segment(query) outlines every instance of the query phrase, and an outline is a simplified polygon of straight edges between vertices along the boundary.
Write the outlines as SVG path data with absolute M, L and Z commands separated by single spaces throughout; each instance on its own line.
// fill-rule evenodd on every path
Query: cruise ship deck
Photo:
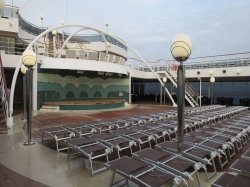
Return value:
M 116 187 L 120 186 L 139 187 L 250 187 L 250 64 L 249 39 L 250 26 L 248 22 L 250 3 L 243 0 L 219 3 L 214 0 L 208 2 L 182 1 L 146 1 L 142 0 L 121 2 L 92 0 L 91 2 L 62 0 L 58 1 L 46 0 L 40 1 L 24 0 L 20 1 L 0 0 L 0 187 Z M 111 23 L 100 24 L 109 17 Z M 67 20 L 57 24 L 60 18 Z M 188 34 L 176 34 L 181 31 Z

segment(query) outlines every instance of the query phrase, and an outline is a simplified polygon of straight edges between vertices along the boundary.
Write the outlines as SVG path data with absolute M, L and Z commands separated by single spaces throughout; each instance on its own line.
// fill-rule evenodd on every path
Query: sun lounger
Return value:
M 250 177 L 250 161 L 245 159 L 238 159 L 230 166 L 229 170 L 230 170 L 239 174 L 244 175 L 248 177 Z
M 120 157 L 120 152 L 127 149 L 130 151 L 130 152 L 132 156 L 132 146 L 136 146 L 136 143 L 132 140 L 126 138 L 116 134 L 108 133 L 102 133 L 100 134 L 95 134 L 89 138 L 94 139 L 101 142 L 105 145 L 109 147 L 113 150 L 115 149 L 117 151 L 118 155 L 119 159 Z
M 147 148 L 140 151 L 136 152 L 133 153 L 133 157 L 134 156 L 145 161 L 153 164 L 158 166 L 179 176 L 180 176 L 188 182 L 188 181 L 193 180 L 194 175 L 197 179 L 198 186 L 199 184 L 200 186 L 200 181 L 198 173 L 198 170 L 202 167 L 201 164 L 195 162 L 191 160 L 180 155 L 178 155 L 163 150 Z
M 153 136 L 151 135 L 146 134 L 142 132 L 136 130 L 132 128 L 128 129 L 124 129 L 111 132 L 119 135 L 131 140 L 133 140 L 138 145 L 140 150 L 142 149 L 142 146 L 149 147 L 153 146 L 151 144 L 152 139 L 153 140 L 155 140 Z
M 183 143 L 182 146 L 182 156 L 186 157 L 197 162 L 198 162 L 202 163 L 204 167 L 202 168 L 205 170 L 206 174 L 208 180 L 215 176 L 217 171 L 216 168 L 215 162 L 214 160 L 217 155 L 214 151 L 208 150 L 204 148 L 197 146 L 185 143 Z M 175 153 L 177 153 L 177 141 L 170 141 L 168 142 L 164 142 L 156 145 L 156 148 L 159 149 L 169 151 Z M 208 175 L 207 170 L 209 166 L 212 166 L 212 171 L 210 175 Z
M 238 175 L 234 175 L 229 173 L 225 173 L 221 175 L 212 185 L 212 187 L 249 187 L 250 182 L 250 178 L 245 176 Z
M 107 162 L 109 161 L 109 157 L 108 156 L 112 151 L 112 149 L 105 145 L 100 142 L 94 140 L 87 137 L 80 137 L 82 138 L 77 138 L 65 141 L 68 146 L 68 157 L 74 155 L 80 155 L 84 157 L 85 159 L 89 160 L 90 165 L 89 168 L 92 176 L 95 174 L 105 170 L 106 168 L 107 170 L 106 166 L 103 167 L 99 169 L 94 169 L 93 160 L 100 158 L 105 158 Z M 72 154 L 70 153 L 71 149 L 74 153 Z M 88 166 L 86 166 L 87 167 L 88 169 Z
M 75 133 L 69 130 L 64 127 L 50 127 L 52 128 L 47 128 L 41 129 L 42 135 L 42 143 L 44 143 L 44 141 L 47 141 L 54 140 L 56 145 L 56 149 L 58 152 L 63 150 L 67 149 L 67 147 L 64 143 L 64 140 L 67 140 L 72 138 L 75 137 Z M 45 140 L 44 137 L 45 139 L 45 135 L 50 139 Z
M 129 180 L 140 186 L 147 187 L 159 187 L 165 185 L 163 184 L 168 184 L 171 186 L 178 186 L 182 181 L 181 177 L 175 175 L 154 165 L 150 164 L 146 162 L 135 158 L 131 158 L 126 156 L 123 157 L 118 159 L 107 163 L 106 164 L 113 172 L 111 180 L 111 187 L 114 185 L 120 184 L 119 187 L 120 186 L 127 184 L 128 187 L 128 180 Z M 123 179 L 116 181 L 115 180 L 115 175 L 118 175 L 117 174 L 123 177 Z M 125 184 L 121 184 L 122 182 Z
M 96 131 L 96 129 L 92 127 L 88 126 L 84 124 L 73 124 L 75 125 L 65 126 L 65 128 L 75 133 L 76 137 L 88 136 L 94 134 Z

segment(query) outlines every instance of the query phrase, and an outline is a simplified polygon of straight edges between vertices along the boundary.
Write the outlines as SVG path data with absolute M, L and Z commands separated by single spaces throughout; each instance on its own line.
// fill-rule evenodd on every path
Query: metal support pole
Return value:
M 164 107 L 166 102 L 165 101 L 166 101 L 165 98 L 166 93 L 165 92 L 166 92 L 165 89 L 164 90 Z M 166 82 L 164 85 L 164 88 L 166 87 Z
M 177 131 L 178 141 L 177 145 L 178 153 L 181 154 L 182 152 L 182 145 L 184 133 L 184 121 L 185 103 L 185 77 L 184 68 L 182 62 L 180 62 L 180 64 L 178 68 L 177 76 L 178 94 L 177 102 L 178 108 L 177 114 L 178 122 L 178 127 Z
M 200 80 L 200 97 L 199 95 L 200 103 L 200 107 L 201 105 L 201 94 L 202 82 L 201 77 Z
M 26 77 L 28 85 L 27 83 L 26 87 L 27 85 L 27 123 L 28 137 L 28 141 L 23 144 L 25 145 L 32 145 L 35 143 L 31 141 L 31 137 L 32 129 L 31 124 L 32 126 L 32 72 L 31 68 L 28 68 L 27 73 L 27 77 Z
M 23 76 L 23 120 L 27 119 L 26 118 L 26 113 L 27 109 L 26 111 L 27 102 L 26 104 L 27 96 L 27 86 L 26 85 L 27 81 L 25 80 L 27 80 L 26 75 L 25 73 Z
M 211 95 L 210 93 L 211 101 L 211 105 L 213 105 L 213 83 L 211 83 L 211 89 L 210 87 Z
M 132 104 L 132 102 L 131 95 L 132 97 L 131 92 L 131 85 L 132 87 L 131 82 L 131 73 L 129 71 L 129 104 Z
M 162 87 L 163 87 L 160 83 L 160 103 L 162 106 L 162 98 L 163 100 L 162 95 L 162 90 L 163 92 Z

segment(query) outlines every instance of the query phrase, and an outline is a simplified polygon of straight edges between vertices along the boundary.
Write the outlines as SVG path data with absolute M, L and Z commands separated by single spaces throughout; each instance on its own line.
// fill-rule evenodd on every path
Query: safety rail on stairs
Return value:
M 197 92 L 193 89 L 191 84 L 186 80 L 188 79 L 185 79 L 186 90 L 185 91 L 185 97 L 187 100 L 191 105 L 192 106 L 199 106 L 199 105 L 195 99 L 194 98 L 199 96 L 198 92 Z M 167 62 L 167 65 L 173 68 L 167 68 L 168 70 L 168 72 L 175 82 L 177 83 L 177 70 L 178 66 L 172 62 Z M 192 103 L 189 102 L 191 101 Z
M 8 110 L 9 94 L 6 84 L 5 76 L 4 74 L 4 70 L 2 62 L 1 55 L 0 56 L 0 87 L 1 101 L 0 101 L 1 103 L 5 118 L 5 123 L 7 120 L 8 114 Z

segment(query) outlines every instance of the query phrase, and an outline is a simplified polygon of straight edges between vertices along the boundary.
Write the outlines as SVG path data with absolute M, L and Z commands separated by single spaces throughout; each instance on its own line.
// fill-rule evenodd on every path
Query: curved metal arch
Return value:
M 28 45 L 26 49 L 31 49 L 33 46 L 39 39 L 47 34 L 53 30 L 56 30 L 62 28 L 74 27 L 87 28 L 95 31 L 101 33 L 101 34 L 105 39 L 106 44 L 108 42 L 103 34 L 111 36 L 123 44 L 129 49 L 130 49 L 132 53 L 140 59 L 152 72 L 158 80 L 160 82 L 161 86 L 165 87 L 165 89 L 173 104 L 173 106 L 177 106 L 175 102 L 169 92 L 167 88 L 166 88 L 158 75 L 144 59 L 131 47 L 118 37 L 110 35 L 109 33 L 90 26 L 84 25 L 79 25 L 75 24 L 71 25 L 63 25 L 51 28 L 46 30 L 40 34 Z M 12 80 L 10 95 L 9 108 L 7 123 L 7 124 L 9 127 L 13 126 L 13 108 L 14 94 L 16 82 L 18 74 L 19 71 L 22 64 L 22 58 L 20 58 L 16 67 Z
M 64 42 L 61 48 L 60 49 L 59 54 L 58 52 L 58 57 L 56 58 L 61 58 L 62 51 L 65 47 L 69 40 L 76 34 L 81 31 L 87 29 L 85 28 L 81 28 L 77 30 L 70 34 Z
M 65 47 L 68 42 L 73 36 L 82 31 L 86 29 L 90 29 L 88 27 L 85 27 L 81 28 L 75 31 L 69 35 L 63 44 L 58 55 L 58 58 L 61 58 L 62 51 Z M 99 32 L 97 31 L 102 37 L 106 44 L 106 53 L 106 55 L 108 51 L 107 50 L 108 50 L 106 37 L 105 36 L 103 33 L 104 32 Z

